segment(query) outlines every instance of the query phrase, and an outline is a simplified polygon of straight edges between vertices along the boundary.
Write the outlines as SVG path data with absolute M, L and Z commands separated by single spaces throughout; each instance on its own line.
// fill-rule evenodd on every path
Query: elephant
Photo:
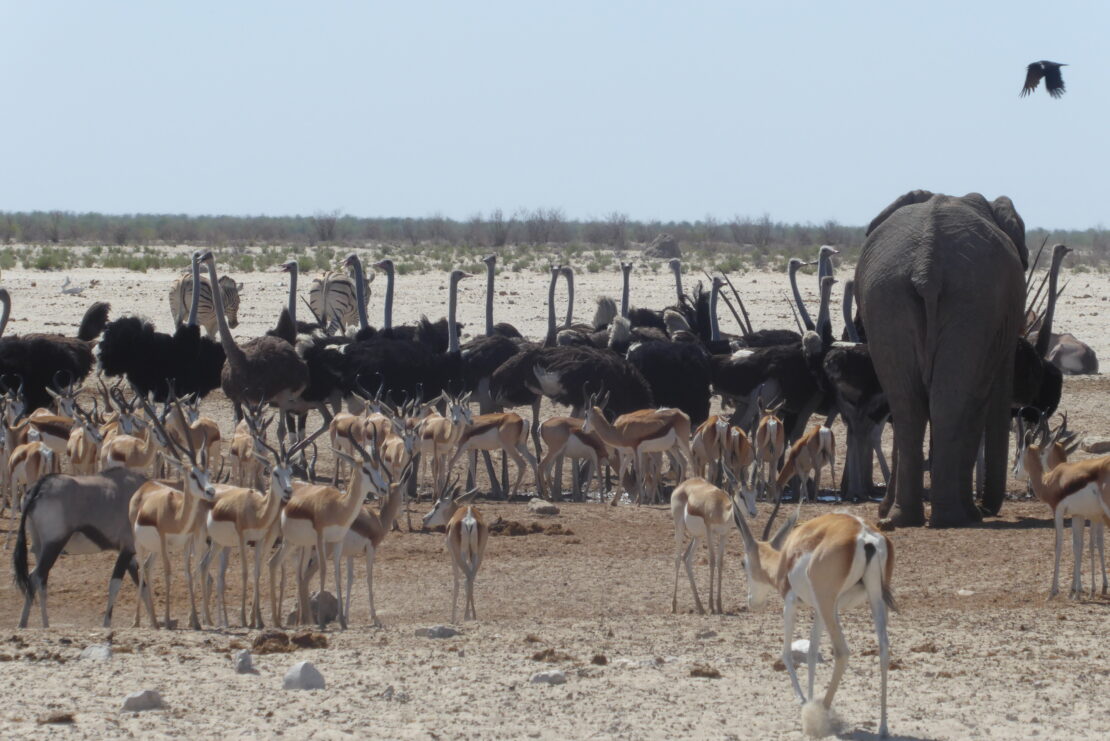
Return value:
M 1025 295 L 1024 272 L 1028 265 L 1024 223 L 1007 196 L 989 202 L 977 192 L 959 198 L 916 189 L 897 199 L 869 224 L 855 275 L 856 296 L 875 370 L 888 399 L 894 428 L 895 466 L 890 512 L 879 511 L 894 526 L 923 526 L 923 442 L 927 422 L 931 433 L 931 527 L 963 526 L 999 512 L 1004 496 L 1015 348 L 1021 331 Z M 975 504 L 971 477 L 981 440 L 985 447 L 985 480 L 982 511 Z

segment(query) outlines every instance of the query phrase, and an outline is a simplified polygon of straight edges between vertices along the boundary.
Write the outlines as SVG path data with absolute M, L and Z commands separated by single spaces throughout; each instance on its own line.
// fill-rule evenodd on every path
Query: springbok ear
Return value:
M 915 190 L 902 195 L 889 205 L 877 216 L 870 223 L 864 235 L 869 236 L 875 229 L 896 211 L 905 206 L 926 202 L 934 196 L 932 192 L 924 190 Z
M 1029 266 L 1029 257 L 1025 237 L 1025 226 L 1023 220 L 1017 212 L 1010 198 L 1005 196 L 1001 196 L 989 204 L 996 223 L 1011 240 L 1016 248 L 1018 256 L 1021 261 L 1023 268 L 1027 270 Z

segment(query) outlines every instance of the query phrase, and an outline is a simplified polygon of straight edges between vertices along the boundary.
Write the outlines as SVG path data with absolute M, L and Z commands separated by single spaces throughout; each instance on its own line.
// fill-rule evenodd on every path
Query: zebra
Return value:
M 175 324 L 179 324 L 187 318 L 192 298 L 192 275 L 185 274 L 174 281 L 170 289 L 169 296 L 171 315 Z M 201 287 L 197 323 L 204 327 L 209 337 L 217 337 L 217 323 L 209 279 L 203 276 L 200 281 Z M 228 276 L 223 276 L 218 279 L 229 327 L 234 328 L 238 326 L 238 312 L 240 301 L 240 292 L 244 286 Z
M 347 325 L 358 325 L 358 307 L 354 279 L 340 272 L 327 271 L 313 279 L 309 296 L 309 307 L 319 322 L 325 323 L 329 331 L 337 327 L 340 332 L 345 331 Z M 369 301 L 369 287 L 373 274 L 366 282 L 366 300 Z

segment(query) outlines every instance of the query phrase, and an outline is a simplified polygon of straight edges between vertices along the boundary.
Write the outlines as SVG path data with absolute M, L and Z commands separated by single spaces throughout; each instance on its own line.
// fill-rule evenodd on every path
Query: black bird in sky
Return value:
M 1068 65 L 1044 60 L 1028 64 L 1026 80 L 1020 96 L 1024 97 L 1036 90 L 1042 78 L 1046 78 L 1046 87 L 1049 94 L 1054 98 L 1059 98 L 1065 93 L 1065 87 L 1060 68 Z

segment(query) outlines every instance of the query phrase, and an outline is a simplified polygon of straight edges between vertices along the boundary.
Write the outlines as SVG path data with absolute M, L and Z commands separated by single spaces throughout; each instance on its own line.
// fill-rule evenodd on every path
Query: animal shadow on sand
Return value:
M 876 732 L 859 729 L 850 731 L 843 731 L 836 734 L 835 738 L 847 741 L 876 741 L 879 739 L 885 739 L 885 741 L 936 741 L 936 739 L 929 737 L 923 737 L 894 734 L 883 737 Z

